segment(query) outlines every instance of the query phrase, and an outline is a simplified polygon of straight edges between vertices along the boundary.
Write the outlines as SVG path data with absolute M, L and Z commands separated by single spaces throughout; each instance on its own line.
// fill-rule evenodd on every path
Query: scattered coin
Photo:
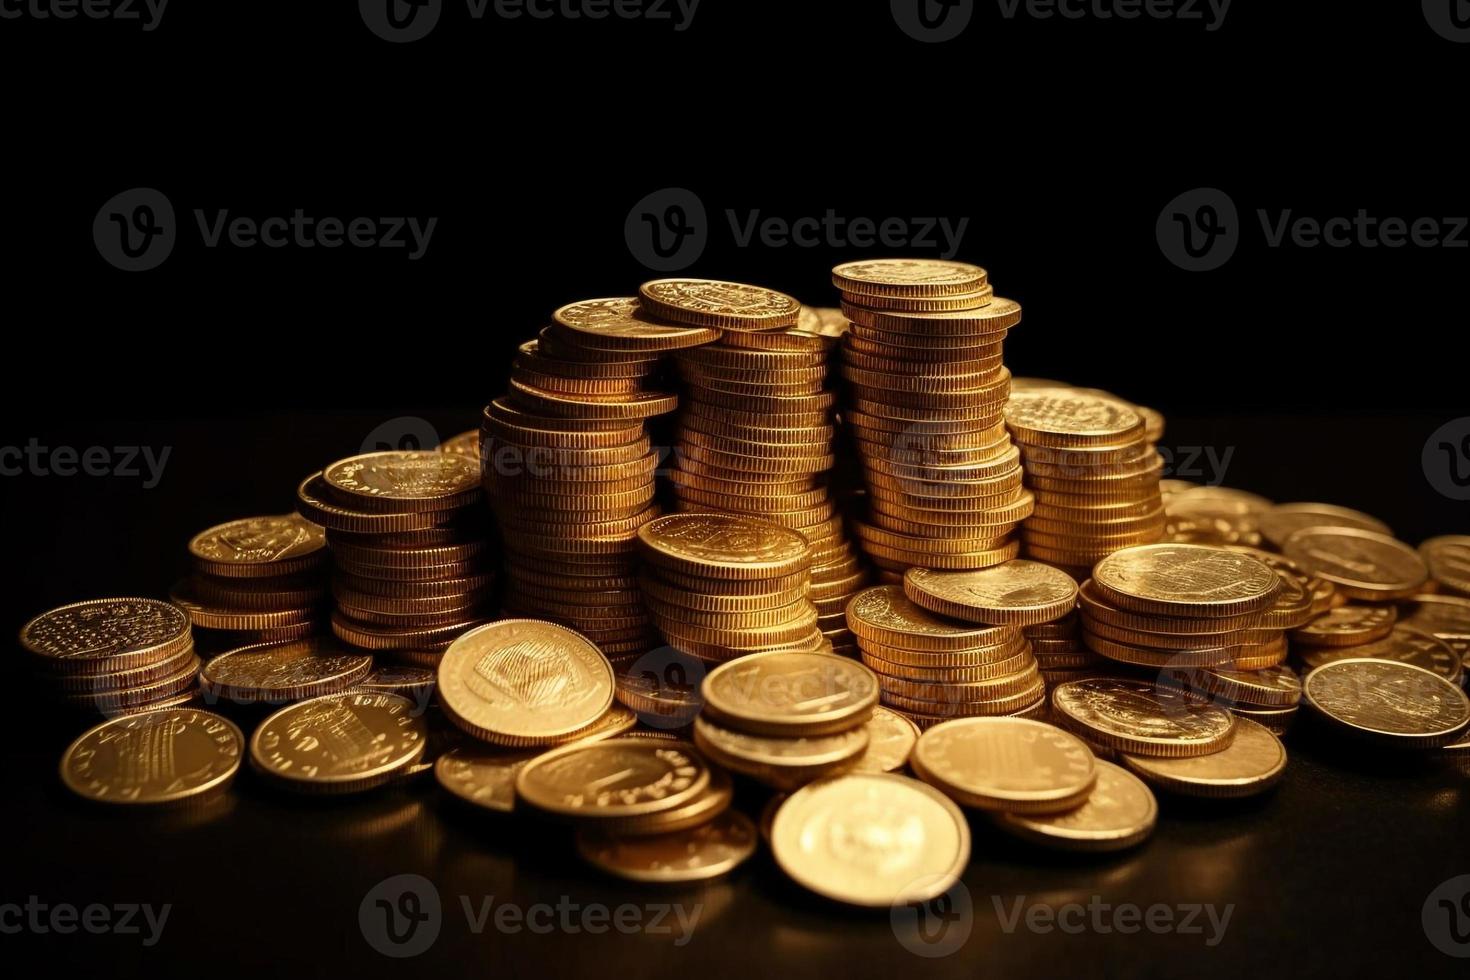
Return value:
M 665 834 L 637 836 L 610 834 L 593 826 L 581 828 L 577 836 L 577 851 L 592 865 L 615 876 L 635 881 L 663 883 L 703 881 L 729 873 L 754 854 L 758 841 L 756 828 L 749 818 L 737 811 L 726 810 L 712 820 L 692 828 Z
M 1080 739 L 1050 724 L 1018 718 L 963 718 L 929 728 L 920 738 L 911 759 L 916 775 L 964 805 L 992 811 L 1035 813 L 1053 813 L 1074 809 L 1087 799 L 1097 775 L 1093 755 Z
M 1217 752 L 1200 756 L 1169 758 L 1123 755 L 1124 764 L 1156 788 L 1183 795 L 1211 798 L 1237 798 L 1259 794 L 1273 788 L 1285 773 L 1287 755 L 1279 739 L 1265 727 L 1246 717 L 1237 716 L 1235 735 L 1228 746 Z
M 301 793 L 332 794 L 359 792 L 379 786 L 402 774 L 424 754 L 428 732 L 423 716 L 416 713 L 412 700 L 396 695 L 371 691 L 329 695 L 292 704 L 275 712 L 263 720 L 250 739 L 250 759 L 255 769 L 278 785 Z
M 1409 597 L 1418 592 L 1428 579 L 1428 569 L 1423 559 L 1414 549 L 1384 534 L 1350 527 L 1307 527 L 1293 533 L 1282 545 L 1283 552 L 1311 573 L 1334 583 L 1341 592 L 1348 597 L 1367 601 L 1384 601 Z
M 162 708 L 115 718 L 89 729 L 75 740 L 63 754 L 60 768 L 62 781 L 70 790 L 87 799 L 106 803 L 156 805 L 196 802 L 228 787 L 238 770 L 245 742 L 243 734 L 234 723 L 218 715 L 189 708 Z
M 1051 694 L 1052 709 L 1059 723 L 1083 737 L 1120 752 L 1155 757 L 1183 757 L 1208 754 L 1226 748 L 1234 734 L 1235 718 L 1226 710 L 1183 692 L 1137 680 L 1119 678 L 1096 678 L 1061 684 Z
M 1470 727 L 1470 701 L 1463 690 L 1429 670 L 1397 661 L 1368 658 L 1338 660 L 1315 668 L 1304 678 L 1304 700 L 1321 718 L 1347 734 L 1385 744 L 1413 748 L 1432 748 L 1452 743 Z
M 1016 836 L 1041 846 L 1065 851 L 1106 852 L 1123 850 L 1139 845 L 1152 834 L 1158 815 L 1157 802 L 1146 784 L 1128 771 L 1110 762 L 1096 760 L 1097 779 L 1085 802 L 1078 807 L 1061 813 L 1043 814 L 1004 812 L 995 814 L 996 826 Z

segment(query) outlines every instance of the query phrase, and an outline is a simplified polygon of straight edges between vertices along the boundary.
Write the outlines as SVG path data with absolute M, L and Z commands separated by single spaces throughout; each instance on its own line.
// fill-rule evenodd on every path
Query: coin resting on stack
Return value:
M 480 512 L 482 501 L 479 468 L 474 460 L 457 453 L 421 450 L 376 452 L 343 459 L 306 478 L 298 489 L 297 509 L 304 518 L 325 527 L 334 565 L 332 631 L 347 645 L 385 652 L 430 667 L 451 640 L 487 617 L 486 602 L 493 577 Z
M 833 269 L 833 282 L 842 293 L 841 309 L 852 323 L 841 342 L 842 372 L 848 393 L 842 422 L 855 441 L 867 488 L 868 520 L 855 524 L 865 552 L 877 566 L 895 577 L 911 566 L 950 569 L 977 569 L 1015 558 L 1019 547 L 1013 531 L 1031 511 L 1032 495 L 1023 489 L 1019 455 L 1011 443 L 1003 418 L 1011 377 L 1002 362 L 1003 339 L 1022 317 L 1019 303 L 994 297 L 985 269 L 959 262 L 896 259 L 848 263 Z

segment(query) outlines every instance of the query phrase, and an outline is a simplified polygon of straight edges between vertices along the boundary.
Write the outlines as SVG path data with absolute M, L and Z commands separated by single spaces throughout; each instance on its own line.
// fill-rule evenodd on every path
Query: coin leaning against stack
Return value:
M 633 296 L 580 301 L 558 308 L 537 339 L 522 346 L 513 366 L 509 393 L 486 406 L 483 419 L 484 483 L 501 533 L 506 570 L 505 609 L 509 614 L 545 619 L 574 627 L 614 659 L 635 658 L 655 643 L 656 634 L 636 592 L 635 555 L 638 528 L 661 513 L 654 497 L 658 458 L 645 427 L 648 420 L 676 409 L 677 397 L 652 387 L 661 359 L 667 352 L 714 341 L 718 331 L 662 319 Z
M 334 565 L 332 630 L 344 643 L 363 649 L 384 652 L 429 667 L 455 637 L 483 620 L 492 576 L 481 512 L 482 494 L 477 464 L 465 455 L 432 451 L 391 451 L 365 454 L 341 460 L 306 478 L 298 489 L 297 509 L 303 517 L 325 527 Z
M 864 551 L 891 581 L 911 566 L 959 570 L 991 566 L 1016 557 L 1020 545 L 1013 532 L 1031 511 L 1033 496 L 1022 488 L 1021 462 L 1004 425 L 1003 412 L 1010 390 L 1010 376 L 1002 362 L 1003 339 L 1022 316 L 1019 303 L 994 297 L 985 269 L 957 261 L 891 259 L 842 264 L 833 269 L 833 281 L 842 294 L 841 308 L 852 324 L 841 342 L 842 373 L 846 383 L 843 428 L 853 436 L 864 473 L 869 505 L 868 522 L 856 524 Z

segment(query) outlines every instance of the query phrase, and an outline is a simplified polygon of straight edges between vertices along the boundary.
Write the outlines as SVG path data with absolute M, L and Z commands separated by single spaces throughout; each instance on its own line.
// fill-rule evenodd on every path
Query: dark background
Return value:
M 1407 541 L 1467 529 L 1465 506 L 1433 491 L 1419 461 L 1430 432 L 1465 412 L 1464 249 L 1267 248 L 1254 212 L 1444 218 L 1468 213 L 1457 108 L 1470 49 L 1438 38 L 1416 5 L 1235 4 L 1217 33 L 1197 23 L 1004 20 L 985 2 L 962 39 L 924 46 L 898 32 L 885 5 L 704 0 L 688 32 L 650 22 L 473 21 L 453 2 L 426 40 L 391 46 L 366 31 L 353 4 L 175 3 L 151 34 L 130 23 L 0 19 L 0 75 L 6 82 L 4 268 L 9 340 L 0 445 L 169 447 L 158 488 L 127 477 L 3 477 L 7 623 L 71 599 L 122 593 L 161 595 L 184 568 L 189 534 L 232 516 L 289 509 L 296 482 L 394 418 L 422 417 L 445 437 L 475 424 L 479 407 L 503 388 L 511 353 L 563 302 L 630 292 L 650 277 L 624 243 L 623 219 L 644 194 L 675 185 L 697 192 L 715 225 L 693 274 L 758 282 L 831 305 L 831 265 L 887 249 L 736 248 L 722 214 L 970 217 L 959 258 L 980 263 L 1027 314 L 1006 345 L 1012 372 L 1108 388 L 1167 414 L 1166 446 L 1234 450 L 1224 481 L 1281 500 L 1330 500 L 1377 513 Z M 10 786 L 0 899 L 175 903 L 163 944 L 148 951 L 121 937 L 0 936 L 2 947 L 123 973 L 502 971 L 521 976 L 643 970 L 660 976 L 814 970 L 1112 976 L 1454 969 L 1424 938 L 1419 906 L 1440 880 L 1469 871 L 1466 781 L 1395 762 L 1368 764 L 1305 733 L 1281 791 L 1256 805 L 1209 808 L 1167 802 L 1158 837 L 1139 853 L 1100 861 L 1061 860 L 1021 849 L 976 827 L 975 935 L 962 953 L 930 963 L 904 954 L 885 922 L 817 904 L 786 885 L 766 857 L 704 894 L 707 921 L 687 948 L 656 938 L 469 934 L 454 895 L 521 901 L 657 901 L 580 869 L 559 832 L 453 812 L 427 784 L 349 805 L 294 805 L 244 777 L 226 807 L 197 821 L 95 814 L 66 797 L 54 779 L 55 758 L 82 725 L 28 699 L 24 674 L 10 670 L 15 732 L 4 744 Z M 402 251 L 202 248 L 190 213 L 195 207 L 244 215 L 437 216 L 428 255 L 410 263 Z M 1040 901 L 1236 902 L 1227 941 L 1206 949 L 1200 937 L 1002 935 L 989 897 Z M 406 967 L 372 953 L 354 924 L 360 896 L 383 876 L 414 871 L 435 879 L 448 909 L 440 943 Z M 127 275 L 101 260 L 89 228 L 104 200 L 138 185 L 164 191 L 187 227 L 160 269 Z M 1155 238 L 1154 221 L 1173 196 L 1201 185 L 1224 189 L 1242 212 L 1243 242 L 1223 269 L 1190 274 L 1167 262 Z

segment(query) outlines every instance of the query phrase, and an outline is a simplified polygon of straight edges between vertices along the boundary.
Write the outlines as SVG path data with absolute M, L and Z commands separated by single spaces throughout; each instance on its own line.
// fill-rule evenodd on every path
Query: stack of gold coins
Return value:
M 820 629 L 842 653 L 854 650 L 842 613 L 849 598 L 864 585 L 866 577 L 827 485 L 827 474 L 834 464 L 834 395 L 828 388 L 828 355 L 840 332 L 817 311 L 801 306 L 789 297 L 753 286 L 700 280 L 662 280 L 644 285 L 647 297 L 724 333 L 720 343 L 679 352 L 675 358 L 684 384 L 671 478 L 680 510 L 745 514 L 799 531 L 811 543 L 811 598 L 818 611 Z
M 1314 620 L 1330 607 L 1337 594 L 1335 586 L 1326 580 L 1310 574 L 1299 564 L 1286 556 L 1242 545 L 1222 545 L 1229 550 L 1250 556 L 1273 569 L 1281 580 L 1281 587 L 1273 604 L 1263 614 L 1259 626 L 1242 638 L 1241 648 L 1233 657 L 1233 667 L 1239 670 L 1253 670 L 1275 667 L 1284 661 L 1289 651 L 1288 634 Z
M 1002 341 L 1021 316 L 1019 303 L 994 297 L 985 269 L 963 263 L 931 260 L 878 260 L 837 265 L 832 279 L 842 293 L 842 310 L 852 323 L 842 342 L 842 373 L 848 387 L 843 426 L 854 438 L 864 473 L 869 507 L 868 522 L 856 525 L 865 552 L 892 582 L 910 566 L 950 569 L 981 569 L 1016 557 L 1020 545 L 1012 532 L 1031 511 L 1032 496 L 1023 489 L 1019 457 L 1002 420 L 1011 378 L 1002 361 Z
M 1027 556 L 1061 567 L 1080 579 L 1099 559 L 1120 548 L 1159 541 L 1163 533 L 1164 517 L 1158 486 L 1163 460 L 1146 438 L 1146 421 L 1133 406 L 1112 398 L 1065 388 L 1037 388 L 1015 392 L 1006 407 L 1005 420 L 1023 455 L 1027 485 L 1035 496 L 1035 509 L 1021 528 Z
M 183 610 L 169 603 L 143 598 L 115 598 L 79 602 L 53 609 L 32 619 L 21 628 L 19 641 L 29 656 L 37 683 L 62 703 L 81 710 L 113 715 L 187 703 L 197 694 L 197 677 L 201 661 L 195 652 L 190 620 Z
M 422 450 L 371 453 L 343 459 L 306 478 L 298 489 L 298 510 L 304 518 L 324 526 L 334 560 L 332 631 L 350 646 L 377 651 L 394 651 L 396 655 L 430 667 L 453 639 L 482 620 L 492 579 L 480 511 L 482 496 L 478 465 L 465 455 Z
M 188 614 L 205 655 L 235 646 L 296 639 L 323 631 L 327 621 L 325 573 L 330 564 L 323 528 L 295 514 L 237 519 L 202 531 L 191 539 L 187 546 L 194 565 L 194 574 L 174 587 L 170 599 Z
M 1029 644 L 1016 625 L 978 626 L 934 613 L 910 601 L 901 585 L 885 585 L 868 588 L 854 597 L 847 610 L 848 623 L 858 640 L 861 661 L 877 674 L 883 704 L 907 716 L 922 729 L 958 716 L 1029 715 L 1045 710 L 1045 687 Z
M 650 387 L 664 352 L 715 341 L 718 331 L 658 320 L 634 297 L 585 300 L 558 309 L 536 340 L 523 345 L 513 367 L 509 395 L 486 406 L 483 423 L 484 482 L 503 540 L 506 570 L 505 609 L 512 614 L 546 619 L 576 628 L 612 658 L 637 657 L 654 643 L 657 637 L 636 590 L 635 567 L 637 529 L 660 513 L 654 498 L 658 458 L 645 428 L 647 420 L 675 409 L 678 398 Z
M 1136 546 L 1117 551 L 1098 563 L 1079 591 L 1084 641 L 1092 651 L 1110 660 L 1138 667 L 1180 669 L 1225 666 L 1259 670 L 1280 662 L 1286 655 L 1284 640 L 1278 649 L 1263 649 L 1259 642 L 1265 619 L 1284 587 L 1282 578 L 1269 566 L 1248 554 L 1212 546 L 1173 543 Z
M 1429 571 L 1433 589 L 1428 591 L 1436 591 L 1462 597 L 1470 597 L 1470 536 L 1458 535 L 1448 535 L 1430 538 L 1421 543 L 1418 550 Z
M 1404 625 L 1432 635 L 1444 642 L 1460 655 L 1466 670 L 1470 672 L 1470 599 L 1456 595 L 1420 594 L 1402 603 L 1402 621 Z
M 740 515 L 717 513 L 682 513 L 660 517 L 638 528 L 638 539 L 644 563 L 641 585 L 644 599 L 656 625 L 671 646 L 703 661 L 725 661 L 751 653 L 772 651 L 831 652 L 831 646 L 818 627 L 818 614 L 808 597 L 811 547 L 801 533 L 774 523 Z
M 808 782 L 857 767 L 873 740 L 869 727 L 879 696 L 878 680 L 871 670 L 850 659 L 815 653 L 759 653 L 719 665 L 705 677 L 702 685 L 703 709 L 692 728 L 696 745 L 715 763 L 781 790 L 792 790 Z

